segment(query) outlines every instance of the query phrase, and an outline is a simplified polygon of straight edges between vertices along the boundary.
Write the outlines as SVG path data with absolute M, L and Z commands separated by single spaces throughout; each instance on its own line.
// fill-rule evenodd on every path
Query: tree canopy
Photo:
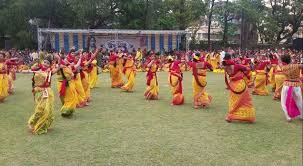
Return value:
M 214 10 L 210 10 L 211 5 L 211 2 L 220 3 L 216 1 L 206 0 L 42 0 L 0 0 L 0 37 L 9 36 L 12 40 L 14 46 L 20 48 L 31 47 L 35 47 L 36 39 L 36 27 L 64 28 L 80 28 L 85 29 L 89 28 L 134 29 L 176 30 L 180 29 L 183 30 L 189 27 L 198 25 L 202 16 L 209 16 L 210 11 L 215 15 L 219 16 L 221 26 L 224 30 L 222 40 L 227 40 L 227 37 L 234 35 L 235 28 L 230 21 L 234 15 L 238 15 L 245 16 L 245 21 L 256 26 L 262 40 L 271 43 L 277 43 L 282 40 L 290 38 L 298 29 L 303 18 L 303 0 L 236 0 L 227 2 L 225 6 L 216 7 L 214 4 Z

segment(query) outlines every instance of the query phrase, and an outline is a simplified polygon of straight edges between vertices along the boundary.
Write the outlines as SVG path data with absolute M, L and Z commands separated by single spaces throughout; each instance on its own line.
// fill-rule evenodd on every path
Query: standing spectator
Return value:
M 31 59 L 34 60 L 39 58 L 39 54 L 36 52 L 38 51 L 32 50 L 32 53 L 30 55 Z

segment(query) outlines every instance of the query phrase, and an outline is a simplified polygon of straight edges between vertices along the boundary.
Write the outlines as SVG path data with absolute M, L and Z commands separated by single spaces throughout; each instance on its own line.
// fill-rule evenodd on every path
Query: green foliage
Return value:
M 36 26 L 42 27 L 61 28 L 109 28 L 132 29 L 185 29 L 193 22 L 197 20 L 201 16 L 205 14 L 205 6 L 203 0 L 117 0 L 34 0 L 2 0 L 0 3 L 0 21 L 4 23 L 0 25 L 1 35 L 10 35 L 13 41 L 14 46 L 22 48 L 26 46 L 33 47 L 35 46 L 35 40 Z M 35 21 L 35 25 L 31 25 L 28 21 L 33 20 Z M 21 36 L 28 38 L 20 40 Z M 26 39 L 28 43 L 23 43 Z

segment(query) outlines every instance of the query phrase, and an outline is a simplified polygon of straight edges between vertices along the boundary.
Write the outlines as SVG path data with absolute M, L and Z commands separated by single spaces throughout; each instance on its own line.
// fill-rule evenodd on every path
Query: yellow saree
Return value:
M 266 86 L 267 86 L 267 73 L 263 70 L 257 70 L 256 72 L 255 85 L 253 90 L 253 94 L 256 95 L 266 96 L 269 95 L 269 92 Z
M 91 63 L 92 67 L 92 69 L 90 73 L 89 74 L 89 82 L 90 88 L 94 88 L 96 86 L 98 79 L 98 73 L 97 60 L 93 60 Z
M 111 87 L 114 88 L 119 88 L 123 86 L 124 84 L 122 77 L 122 74 L 121 67 L 118 61 L 116 62 L 114 62 L 110 63 L 109 67 L 111 80 L 112 84 L 111 82 Z
M 75 85 L 75 81 L 72 79 L 73 75 L 73 74 L 72 70 L 68 67 L 64 67 L 58 71 L 57 76 L 58 81 L 57 82 L 57 86 L 59 91 L 60 97 L 62 104 L 61 111 L 61 115 L 64 117 L 68 117 L 72 115 L 75 110 L 76 106 L 78 102 L 77 93 Z
M 48 77 L 52 77 L 51 76 L 48 72 L 44 72 L 40 73 L 36 73 L 34 76 L 34 87 L 33 91 L 35 102 L 35 111 L 28 121 L 28 124 L 33 134 L 42 134 L 47 133 L 48 130 L 52 123 L 54 119 L 53 111 L 54 109 L 54 95 L 52 90 L 50 86 L 50 82 L 48 82 Z
M 212 97 L 207 93 L 205 89 L 207 84 L 206 79 L 207 68 L 206 64 L 209 64 L 206 62 L 201 62 L 197 63 L 194 63 L 190 66 L 192 66 L 193 74 L 192 83 L 194 99 L 194 106 L 196 109 L 201 108 L 206 108 L 210 106 L 212 99 Z
M 228 113 L 226 117 L 226 121 L 230 122 L 233 121 L 244 121 L 251 122 L 251 123 L 255 122 L 255 113 L 252 102 L 252 99 L 246 84 L 243 73 L 239 71 L 237 71 L 235 75 L 231 76 L 230 77 L 230 81 L 229 84 L 227 80 L 227 76 L 226 76 L 225 80 L 230 92 L 229 99 L 229 109 Z
M 201 70 L 199 76 L 197 76 L 197 81 L 194 76 L 192 79 L 193 92 L 194 98 L 194 107 L 197 108 L 202 108 L 209 107 L 210 103 L 211 105 L 212 97 L 206 92 L 205 88 L 207 84 L 206 79 L 206 70 L 202 71 Z M 199 85 L 200 83 L 201 85 L 201 86 Z
M 158 65 L 154 63 L 148 70 L 146 77 L 147 79 L 147 87 L 144 94 L 145 98 L 145 99 L 150 100 L 156 100 L 158 99 L 159 89 L 157 77 L 157 75 L 156 73 L 158 69 Z
M 274 98 L 272 99 L 276 100 L 280 100 L 281 98 L 281 94 L 284 82 L 286 79 L 286 77 L 282 71 L 281 67 L 279 66 L 277 66 L 275 73 L 275 89 Z
M 276 64 L 272 64 L 271 68 L 268 74 L 269 80 L 270 85 L 272 86 L 272 90 L 275 91 L 276 87 L 275 76 L 275 72 L 277 68 L 277 65 Z
M 5 98 L 9 95 L 8 92 L 9 83 L 8 82 L 7 67 L 4 63 L 0 63 L 0 103 L 4 101 Z
M 171 104 L 174 105 L 182 105 L 184 102 L 183 90 L 182 83 L 183 78 L 181 70 L 179 66 L 179 62 L 177 61 L 174 61 L 170 67 L 170 70 L 168 78 L 168 81 L 171 88 L 171 92 L 173 97 Z
M 77 73 L 74 77 L 74 79 L 77 95 L 78 100 L 77 107 L 81 107 L 80 108 L 85 106 L 87 101 L 87 98 L 83 87 L 80 73 Z
M 122 85 L 121 89 L 128 92 L 132 92 L 133 90 L 133 88 L 135 84 L 136 69 L 135 68 L 134 61 L 131 59 L 127 59 L 124 66 L 123 72 L 125 75 L 127 79 L 127 83 L 123 86 Z

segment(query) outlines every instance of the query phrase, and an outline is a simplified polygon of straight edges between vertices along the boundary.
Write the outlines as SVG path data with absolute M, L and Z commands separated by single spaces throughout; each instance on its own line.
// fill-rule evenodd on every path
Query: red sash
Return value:
M 151 67 L 150 67 L 148 72 L 147 73 L 146 77 L 147 75 L 147 84 L 146 82 L 147 86 L 150 86 L 151 81 L 155 75 L 156 81 L 156 85 L 158 85 L 157 76 L 156 72 L 152 72 L 151 69 Z M 157 72 L 158 68 L 158 66 L 156 70 Z
M 244 93 L 247 87 L 246 87 L 242 90 L 243 91 L 237 92 L 233 89 L 231 87 L 228 81 L 227 77 L 227 73 L 225 71 L 225 82 L 229 90 L 230 90 L 234 93 L 236 94 L 240 94 Z M 239 75 L 238 77 L 232 78 L 231 80 L 235 81 L 243 79 L 243 76 L 242 79 Z M 246 83 L 245 85 L 246 86 Z

